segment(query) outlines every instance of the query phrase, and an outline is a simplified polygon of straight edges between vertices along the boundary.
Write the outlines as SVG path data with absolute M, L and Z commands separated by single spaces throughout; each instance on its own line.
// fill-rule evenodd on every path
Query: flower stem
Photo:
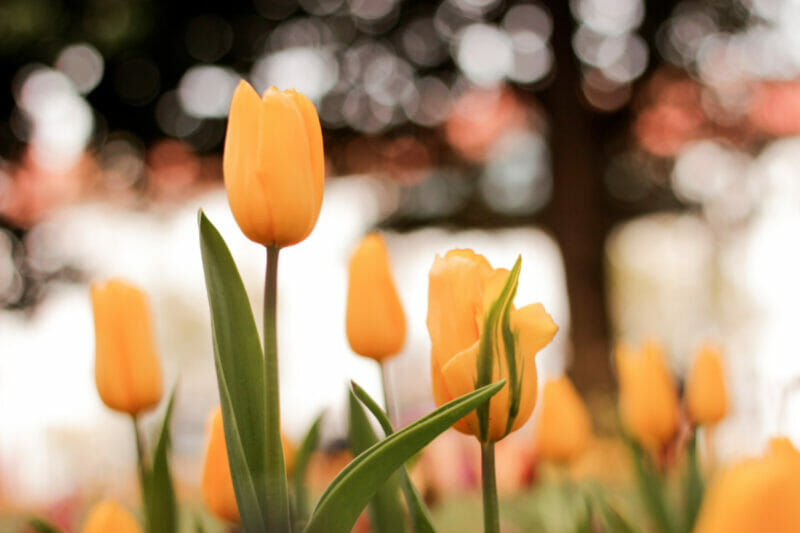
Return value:
M 264 307 L 263 320 L 266 402 L 266 455 L 267 495 L 266 508 L 268 512 L 266 528 L 266 532 L 291 532 L 287 481 L 280 432 L 280 407 L 276 323 L 277 285 L 279 247 L 267 246 L 266 251 L 267 256 L 265 278 Z
M 387 370 L 385 365 L 382 361 L 381 363 L 379 363 L 381 374 L 382 386 L 385 405 L 385 409 L 387 417 L 393 425 L 396 421 L 394 418 L 394 411 L 393 406 L 390 405 L 389 386 L 388 388 L 389 383 Z
M 146 528 L 149 532 L 151 518 L 150 518 L 148 494 L 147 483 L 148 485 L 148 464 L 146 459 L 143 438 L 139 426 L 137 414 L 132 414 L 131 417 L 134 431 L 136 446 L 138 471 L 139 477 L 142 506 L 144 510 Z
M 485 533 L 499 533 L 499 510 L 497 492 L 495 468 L 495 463 L 494 442 L 481 442 L 482 479 L 483 508 L 484 516 L 484 529 Z

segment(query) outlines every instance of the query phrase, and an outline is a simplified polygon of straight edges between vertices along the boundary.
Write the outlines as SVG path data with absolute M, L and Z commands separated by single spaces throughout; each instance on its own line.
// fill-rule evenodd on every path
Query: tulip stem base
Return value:
M 266 246 L 266 264 L 263 321 L 264 319 L 264 359 L 266 398 L 266 452 L 267 496 L 266 507 L 268 512 L 266 532 L 291 532 L 287 478 L 280 433 L 280 402 L 278 368 L 276 313 L 277 303 L 277 281 L 279 248 L 274 246 Z
M 483 442 L 481 446 L 482 482 L 483 507 L 484 519 L 484 529 L 485 533 L 499 533 L 499 509 L 497 493 L 495 465 L 495 449 L 494 442 Z

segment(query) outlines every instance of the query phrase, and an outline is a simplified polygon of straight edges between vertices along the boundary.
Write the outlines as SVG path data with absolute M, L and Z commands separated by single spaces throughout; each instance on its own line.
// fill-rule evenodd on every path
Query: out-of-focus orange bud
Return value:
M 346 319 L 346 328 L 348 340 L 353 351 L 360 355 L 372 358 L 379 362 L 399 352 L 404 345 L 406 328 L 403 309 L 393 282 L 387 250 L 383 238 L 377 234 L 369 234 L 361 242 L 351 258 L 349 265 L 349 280 Z
M 274 88 L 267 90 L 261 99 L 249 84 L 242 80 L 234 92 L 231 104 L 223 156 L 223 169 L 225 185 L 231 210 L 240 228 L 249 239 L 266 246 L 288 246 L 304 240 L 315 226 L 321 207 L 324 184 L 324 158 L 321 128 L 315 108 L 307 97 L 292 90 L 281 92 Z
M 214 515 L 228 522 L 239 523 L 240 517 L 230 470 L 224 432 L 224 427 L 221 408 L 217 407 L 212 414 L 209 430 L 208 442 L 202 479 L 202 492 L 205 505 Z M 294 459 L 294 450 L 286 437 L 281 433 L 282 444 L 287 471 L 292 470 Z
M 92 507 L 83 526 L 82 533 L 142 533 L 142 530 L 135 518 L 128 511 L 112 500 L 103 500 Z
M 761 458 L 746 459 L 723 470 L 716 476 L 710 485 L 703 502 L 694 533 L 795 533 L 800 531 L 800 475 L 800 454 L 787 438 L 775 438 L 770 443 L 769 448 Z
M 157 405 L 162 398 L 162 377 L 160 364 L 156 352 L 147 298 L 144 292 L 122 280 L 114 279 L 106 282 L 93 284 L 91 290 L 95 327 L 96 350 L 95 371 L 96 386 L 101 399 L 109 408 L 134 415 Z
M 661 348 L 655 342 L 647 341 L 643 345 L 639 353 L 635 353 L 629 346 L 620 343 L 616 350 L 616 359 L 620 389 L 619 402 L 620 414 L 624 425 L 636 440 L 646 447 L 656 449 L 665 443 L 674 435 L 678 425 L 678 396 L 672 376 L 666 366 Z
M 538 423 L 536 428 L 534 449 L 539 457 L 548 460 L 560 462 L 568 462 L 580 456 L 586 448 L 592 433 L 590 417 L 586 406 L 572 383 L 566 375 L 555 379 L 548 380 L 545 384 L 539 408 Z
M 703 345 L 698 352 L 693 366 L 686 382 L 686 403 L 691 420 L 697 424 L 707 424 L 712 425 L 722 420 L 728 412 L 728 401 L 722 367 L 720 349 L 711 345 Z
M 486 441 L 497 441 L 521 427 L 530 417 L 536 403 L 537 389 L 537 375 L 534 358 L 536 354 L 552 340 L 558 328 L 541 304 L 531 304 L 516 310 L 512 304 L 507 315 L 500 318 L 499 325 L 506 320 L 515 345 L 509 349 L 518 380 L 516 389 L 512 389 L 509 368 L 509 359 L 501 326 L 497 331 L 483 332 L 486 314 L 501 294 L 510 272 L 503 268 L 494 269 L 484 257 L 469 250 L 451 250 L 443 257 L 437 256 L 429 274 L 429 284 L 427 324 L 432 344 L 431 366 L 433 396 L 437 406 L 475 390 L 479 354 L 482 335 L 489 335 L 487 345 L 492 351 L 492 383 L 504 378 L 510 380 L 490 401 Z M 481 438 L 478 415 L 474 412 L 459 420 L 454 426 L 457 430 Z
M 237 523 L 241 521 L 235 495 L 228 459 L 221 408 L 217 408 L 213 414 L 210 427 L 208 443 L 202 480 L 202 492 L 205 504 L 212 513 L 223 520 Z

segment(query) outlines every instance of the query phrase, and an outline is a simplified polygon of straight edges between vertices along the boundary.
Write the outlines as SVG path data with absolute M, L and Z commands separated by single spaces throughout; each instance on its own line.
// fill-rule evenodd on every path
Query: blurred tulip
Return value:
M 142 533 L 142 530 L 135 518 L 128 511 L 112 500 L 104 500 L 93 506 L 89 512 L 82 530 L 83 533 Z
M 700 348 L 686 383 L 686 403 L 691 420 L 697 424 L 715 425 L 726 416 L 728 409 L 728 402 L 719 348 L 709 345 L 705 345 Z
M 559 462 L 569 462 L 581 455 L 586 448 L 592 434 L 590 416 L 585 404 L 572 383 L 566 375 L 547 381 L 542 394 L 534 447 L 538 456 L 544 459 Z
M 207 507 L 213 514 L 226 521 L 239 523 L 240 519 L 228 459 L 221 408 L 217 408 L 214 412 L 210 426 L 209 437 L 202 480 L 202 492 L 204 501 Z
M 760 458 L 743 460 L 721 471 L 710 484 L 702 505 L 694 533 L 797 533 L 800 528 L 800 454 L 787 438 L 776 438 L 771 441 L 768 451 Z
M 208 442 L 202 479 L 202 492 L 205 505 L 213 514 L 222 519 L 229 522 L 240 523 L 240 516 L 234 490 L 228 459 L 221 408 L 217 407 L 212 414 L 209 430 Z M 291 444 L 285 436 L 281 434 L 282 443 L 287 470 L 292 470 L 295 452 Z
M 437 256 L 429 274 L 428 310 L 427 324 L 432 344 L 431 368 L 433 396 L 438 406 L 475 389 L 481 340 L 487 334 L 486 344 L 492 352 L 492 382 L 508 377 L 509 383 L 490 400 L 487 435 L 481 436 L 477 413 L 466 416 L 453 426 L 460 431 L 473 435 L 484 441 L 496 441 L 519 428 L 530 417 L 535 405 L 537 393 L 537 375 L 534 358 L 536 354 L 552 340 L 558 328 L 541 304 L 532 304 L 516 310 L 512 304 L 506 316 L 501 316 L 498 324 L 506 323 L 514 340 L 513 346 L 505 347 L 502 327 L 488 333 L 483 331 L 486 314 L 498 298 L 509 276 L 509 270 L 493 269 L 486 259 L 470 250 L 452 250 L 443 257 Z M 517 385 L 515 390 L 511 385 L 508 357 L 513 361 Z
M 364 238 L 351 258 L 349 265 L 349 280 L 346 319 L 346 328 L 348 340 L 353 351 L 360 355 L 372 358 L 379 362 L 397 353 L 402 349 L 405 338 L 405 319 L 403 309 L 392 279 L 387 249 L 381 235 L 371 233 Z
M 676 432 L 678 424 L 678 398 L 676 388 L 671 375 L 665 364 L 661 348 L 655 342 L 649 341 L 644 343 L 638 354 L 626 345 L 622 344 L 617 347 L 616 358 L 620 390 L 619 397 L 620 414 L 624 425 L 638 442 L 648 448 L 655 449 L 667 442 Z
M 95 371 L 96 386 L 101 399 L 109 408 L 134 415 L 157 405 L 162 398 L 162 374 L 156 351 L 146 293 L 122 280 L 115 279 L 106 282 L 93 284 L 91 290 L 95 327 L 96 350 Z
M 307 97 L 292 90 L 281 92 L 274 88 L 267 90 L 261 99 L 248 83 L 241 81 L 235 91 L 231 104 L 223 156 L 223 169 L 225 185 L 232 212 L 243 233 L 250 239 L 265 246 L 288 246 L 304 240 L 314 228 L 320 211 L 324 185 L 324 160 L 321 127 L 315 108 Z

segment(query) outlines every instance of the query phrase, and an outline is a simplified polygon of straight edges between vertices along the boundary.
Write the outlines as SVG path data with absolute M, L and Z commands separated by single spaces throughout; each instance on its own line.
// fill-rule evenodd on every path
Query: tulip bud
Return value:
M 676 433 L 678 422 L 678 399 L 675 385 L 671 375 L 665 364 L 661 348 L 653 342 L 649 341 L 644 343 L 639 354 L 635 353 L 626 345 L 618 345 L 616 352 L 616 357 L 620 389 L 620 413 L 623 423 L 632 436 L 647 448 L 656 449 L 668 441 Z
M 157 405 L 162 398 L 162 378 L 160 364 L 157 356 L 146 295 L 139 289 L 121 280 L 111 280 L 104 283 L 93 284 L 91 290 L 95 327 L 96 351 L 95 372 L 96 385 L 101 399 L 109 408 L 134 415 Z
M 88 515 L 82 530 L 83 533 L 142 533 L 142 530 L 135 518 L 126 510 L 114 501 L 110 500 L 104 500 L 93 506 Z
M 486 259 L 470 250 L 452 250 L 443 257 L 437 256 L 429 274 L 428 308 L 427 323 L 432 345 L 431 364 L 433 397 L 438 406 L 474 390 L 478 381 L 478 366 L 488 358 L 491 383 L 507 378 L 507 383 L 489 402 L 488 425 L 485 432 L 475 411 L 453 425 L 457 430 L 474 435 L 484 442 L 499 440 L 517 429 L 528 420 L 535 406 L 537 393 L 537 373 L 534 359 L 536 354 L 552 340 L 558 328 L 541 304 L 531 304 L 516 310 L 512 303 L 519 273 L 519 261 L 512 271 L 492 268 Z M 494 310 L 492 324 L 488 320 L 489 312 Z M 513 339 L 513 346 L 506 346 L 506 339 Z
M 589 413 L 582 399 L 567 376 L 547 381 L 542 394 L 535 437 L 535 448 L 537 455 L 544 459 L 559 462 L 568 462 L 577 458 L 586 448 L 592 433 Z
M 217 408 L 213 413 L 210 426 L 208 443 L 202 480 L 202 492 L 205 504 L 212 513 L 223 520 L 237 523 L 241 521 L 235 495 L 232 478 L 229 466 L 221 409 Z
M 267 90 L 261 99 L 248 83 L 241 81 L 235 91 L 231 103 L 223 156 L 223 174 L 230 207 L 241 230 L 250 239 L 265 246 L 288 246 L 304 240 L 315 226 L 320 211 L 324 185 L 324 160 L 321 127 L 314 105 L 303 95 L 292 90 L 281 92 L 274 88 Z
M 349 280 L 346 319 L 346 328 L 348 340 L 353 351 L 360 355 L 374 359 L 379 362 L 397 353 L 402 349 L 405 338 L 405 319 L 402 306 L 392 279 L 387 249 L 381 235 L 371 233 L 364 238 L 351 258 L 349 265 Z
M 788 439 L 775 437 L 764 455 L 760 458 L 743 460 L 719 472 L 708 487 L 693 533 L 757 533 L 761 532 L 778 533 L 795 533 L 800 531 L 800 507 L 797 503 L 800 499 L 800 454 Z
M 704 345 L 698 352 L 693 366 L 686 383 L 686 399 L 689 415 L 692 421 L 698 424 L 714 425 L 726 416 L 728 408 L 728 403 L 719 349 L 710 345 Z

